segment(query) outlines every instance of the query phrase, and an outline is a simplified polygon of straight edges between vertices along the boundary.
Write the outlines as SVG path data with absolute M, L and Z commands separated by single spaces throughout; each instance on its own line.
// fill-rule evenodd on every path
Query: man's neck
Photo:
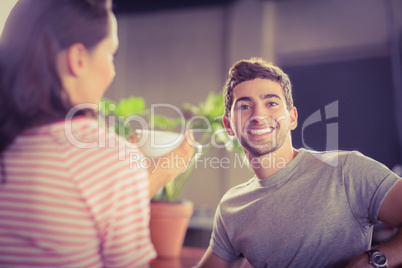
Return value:
M 263 179 L 271 176 L 280 170 L 284 167 L 297 155 L 298 151 L 293 148 L 291 144 L 283 144 L 285 145 L 274 152 L 261 156 L 257 157 L 249 156 L 249 160 L 253 170 L 256 175 L 258 179 Z

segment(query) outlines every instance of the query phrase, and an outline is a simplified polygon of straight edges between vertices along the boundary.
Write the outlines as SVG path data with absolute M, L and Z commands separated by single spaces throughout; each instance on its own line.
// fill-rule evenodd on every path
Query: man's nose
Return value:
M 259 115 L 255 115 L 250 118 L 250 123 L 252 123 L 254 125 L 261 125 L 268 126 L 270 125 L 270 121 L 268 117 L 266 117 Z
M 250 119 L 249 117 L 249 122 L 250 122 L 254 124 L 269 126 L 276 125 L 277 119 L 276 115 L 270 113 L 266 107 L 265 105 L 256 105 L 253 109 L 252 115 Z
M 255 104 L 252 110 L 252 116 L 258 117 L 260 116 L 264 116 L 266 112 L 266 109 L 264 109 L 265 107 L 261 104 Z
M 250 121 L 256 124 L 263 124 L 268 125 L 269 123 L 269 115 L 265 109 L 256 106 L 253 111 L 252 116 L 250 119 Z
M 269 114 L 268 116 L 267 111 L 263 105 L 255 105 L 253 111 L 252 116 L 254 120 L 263 120 L 267 118 L 268 118 Z

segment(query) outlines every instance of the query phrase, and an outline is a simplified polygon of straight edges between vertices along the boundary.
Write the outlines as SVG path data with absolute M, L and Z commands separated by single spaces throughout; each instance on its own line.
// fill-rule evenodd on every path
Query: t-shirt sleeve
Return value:
M 236 254 L 234 249 L 229 239 L 225 226 L 222 214 L 221 207 L 221 203 L 217 209 L 215 215 L 214 225 L 212 234 L 210 242 L 210 246 L 213 252 L 219 257 L 229 262 L 236 261 L 242 257 Z
M 346 157 L 343 168 L 343 177 L 349 204 L 353 214 L 360 224 L 364 226 L 377 223 L 380 208 L 387 194 L 397 182 L 402 179 L 384 165 L 370 158 L 365 156 L 358 152 L 352 152 Z

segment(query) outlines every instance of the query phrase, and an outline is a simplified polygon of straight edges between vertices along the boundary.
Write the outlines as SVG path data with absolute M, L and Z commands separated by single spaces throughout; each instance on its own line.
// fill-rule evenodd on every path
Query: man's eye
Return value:
M 278 104 L 274 102 L 270 102 L 266 105 L 269 106 L 274 106 L 278 105 Z
M 245 104 L 243 105 L 239 105 L 238 109 L 239 108 L 241 110 L 245 110 L 250 108 L 250 106 Z

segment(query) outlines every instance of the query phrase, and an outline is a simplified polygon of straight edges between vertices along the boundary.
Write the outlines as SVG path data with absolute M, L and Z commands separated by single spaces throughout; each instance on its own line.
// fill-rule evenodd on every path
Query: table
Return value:
M 188 247 L 183 247 L 183 248 L 179 257 L 177 258 L 157 258 L 150 262 L 150 268 L 189 268 L 193 267 L 198 264 L 204 254 L 206 250 L 206 249 L 202 248 Z

